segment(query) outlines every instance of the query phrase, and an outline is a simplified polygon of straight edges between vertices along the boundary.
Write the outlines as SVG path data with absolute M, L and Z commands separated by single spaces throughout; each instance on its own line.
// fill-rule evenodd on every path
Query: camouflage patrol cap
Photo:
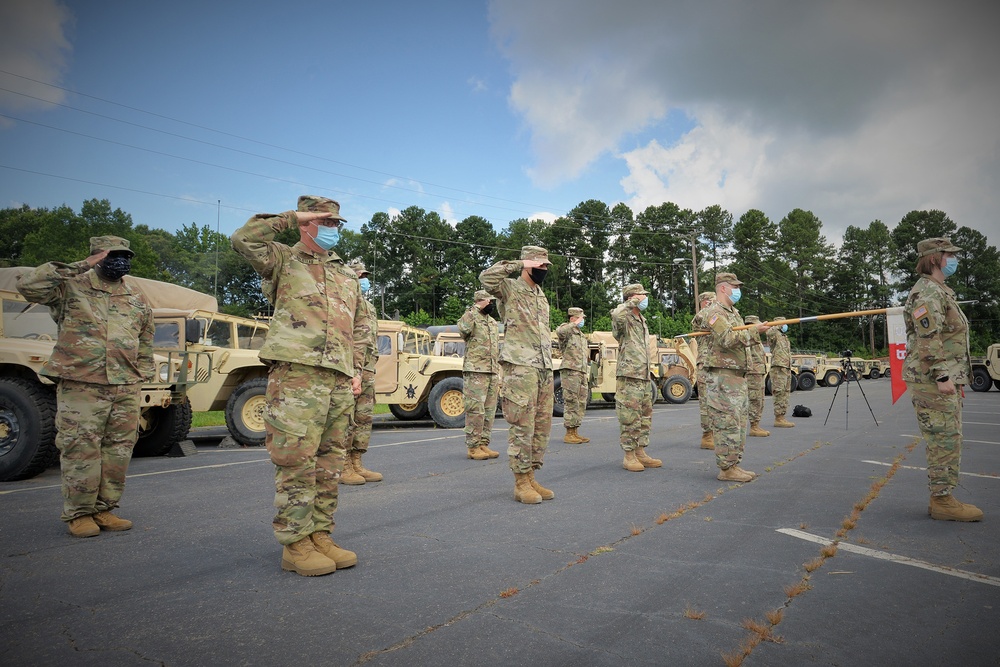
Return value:
M 522 246 L 520 260 L 532 260 L 540 262 L 547 265 L 551 265 L 546 249 L 538 246 Z
M 754 315 L 749 315 L 744 318 L 745 324 L 759 324 L 760 320 L 758 316 Z
M 370 275 L 370 273 L 367 269 L 363 261 L 359 259 L 355 259 L 347 266 L 351 269 L 356 273 L 359 278 L 366 275 Z
M 626 286 L 623 290 L 623 298 L 627 300 L 631 297 L 637 295 L 644 295 L 648 294 L 643 285 L 641 284 L 631 284 Z
M 330 219 L 335 219 L 346 223 L 346 219 L 340 215 L 340 206 L 339 202 L 328 198 L 312 195 L 303 195 L 298 198 L 297 210 L 304 212 L 326 212 L 333 213 Z
M 949 238 L 945 237 L 940 237 L 922 240 L 917 245 L 918 259 L 937 252 L 949 252 L 951 253 L 960 252 L 962 249 L 952 244 Z
M 131 256 L 136 255 L 130 248 L 130 244 L 129 240 L 116 236 L 100 236 L 90 238 L 90 254 L 93 255 L 105 250 L 109 252 L 121 251 L 126 252 Z
M 707 300 L 712 300 L 716 297 L 714 292 L 701 292 L 698 297 L 698 302 L 700 303 Z
M 717 287 L 719 284 L 726 283 L 734 286 L 738 286 L 744 284 L 737 278 L 736 274 L 727 272 L 726 272 L 716 274 L 715 283 Z
M 783 321 L 787 319 L 783 316 L 777 316 L 773 318 L 772 317 L 771 321 Z
M 486 291 L 481 289 L 476 291 L 474 295 L 474 301 L 477 302 L 487 300 L 494 300 L 495 298 L 493 295 Z
M 583 309 L 575 307 L 572 307 L 567 310 L 569 317 L 576 317 L 585 315 Z

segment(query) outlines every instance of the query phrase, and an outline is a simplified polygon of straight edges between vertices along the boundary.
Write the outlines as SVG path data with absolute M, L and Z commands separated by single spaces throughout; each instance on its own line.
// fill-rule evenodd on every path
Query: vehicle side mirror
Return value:
M 202 337 L 202 322 L 198 320 L 185 320 L 185 339 L 187 343 L 198 343 Z

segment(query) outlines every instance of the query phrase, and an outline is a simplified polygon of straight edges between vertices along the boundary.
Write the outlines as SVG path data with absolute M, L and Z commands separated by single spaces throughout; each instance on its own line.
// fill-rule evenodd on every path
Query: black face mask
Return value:
M 530 273 L 532 281 L 537 285 L 541 285 L 545 278 L 548 269 L 542 268 L 536 268 L 530 268 Z
M 492 301 L 488 304 L 483 308 L 482 308 L 480 312 L 485 315 L 492 315 L 495 311 L 495 305 Z
M 131 258 L 127 256 L 109 256 L 96 265 L 100 273 L 105 279 L 113 282 L 119 280 L 130 272 L 131 268 Z

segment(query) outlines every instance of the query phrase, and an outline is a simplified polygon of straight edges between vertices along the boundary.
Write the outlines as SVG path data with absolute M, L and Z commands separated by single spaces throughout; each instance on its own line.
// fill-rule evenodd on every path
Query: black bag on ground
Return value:
M 806 418 L 811 417 L 812 413 L 811 409 L 802 405 L 796 405 L 793 410 L 792 417 L 797 417 Z

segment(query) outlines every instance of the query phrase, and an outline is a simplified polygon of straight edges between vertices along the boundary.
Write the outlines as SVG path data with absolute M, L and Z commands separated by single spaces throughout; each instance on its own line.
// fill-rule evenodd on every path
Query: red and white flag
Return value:
M 905 326 L 902 307 L 894 307 L 886 309 L 889 349 L 889 360 L 891 372 L 891 388 L 893 405 L 906 391 L 907 387 L 902 378 L 902 367 L 907 351 Z

